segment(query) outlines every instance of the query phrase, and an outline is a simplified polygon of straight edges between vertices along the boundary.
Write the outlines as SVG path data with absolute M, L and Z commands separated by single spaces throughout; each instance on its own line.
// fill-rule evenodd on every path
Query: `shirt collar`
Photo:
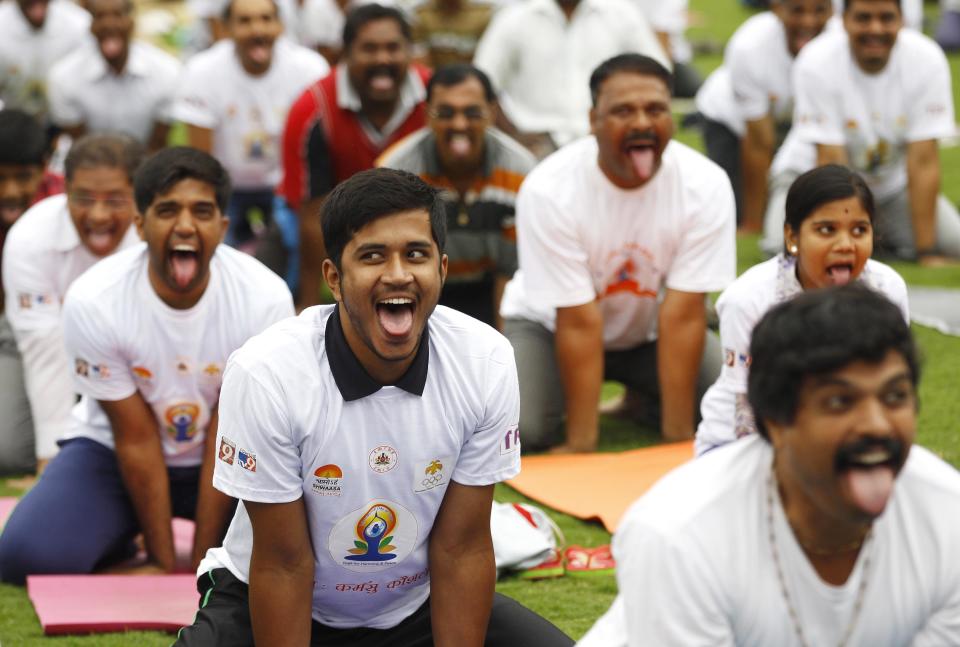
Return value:
M 121 73 L 116 77 L 133 76 L 147 76 L 149 72 L 147 63 L 139 54 L 139 48 L 136 42 L 132 40 L 130 44 L 126 63 Z M 90 79 L 101 79 L 113 74 L 106 61 L 100 51 L 96 41 L 89 45 L 90 53 L 87 69 Z
M 407 74 L 400 91 L 394 116 L 399 112 L 407 113 L 415 106 L 426 99 L 426 89 L 412 63 L 408 68 Z M 337 102 L 338 107 L 359 113 L 362 108 L 360 96 L 350 81 L 346 64 L 339 64 L 336 68 L 336 80 Z
M 333 310 L 326 323 L 324 344 L 331 372 L 343 399 L 349 402 L 372 395 L 384 386 L 370 376 L 350 349 L 340 321 L 338 304 Z M 425 386 L 427 376 L 429 359 L 429 326 L 425 326 L 420 341 L 419 347 L 411 365 L 401 378 L 393 385 L 417 396 L 422 396 Z

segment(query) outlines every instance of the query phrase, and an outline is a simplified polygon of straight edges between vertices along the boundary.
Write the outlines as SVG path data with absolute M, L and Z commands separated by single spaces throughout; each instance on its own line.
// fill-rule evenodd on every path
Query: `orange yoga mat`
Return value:
M 599 520 L 608 531 L 613 533 L 629 505 L 644 493 L 661 477 L 674 468 L 693 458 L 693 442 L 686 441 L 615 453 L 523 456 L 521 474 L 507 483 L 527 497 L 561 512 L 586 520 Z

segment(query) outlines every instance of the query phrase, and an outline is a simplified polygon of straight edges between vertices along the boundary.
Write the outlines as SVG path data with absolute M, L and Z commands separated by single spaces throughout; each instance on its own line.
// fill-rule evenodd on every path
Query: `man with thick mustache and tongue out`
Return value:
M 716 449 L 668 474 L 628 510 L 613 540 L 620 596 L 581 643 L 581 647 L 634 645 L 851 646 L 936 646 L 960 644 L 960 514 L 960 472 L 924 448 L 913 445 L 917 422 L 918 353 L 901 310 L 882 295 L 860 284 L 808 291 L 770 310 L 754 329 L 750 350 L 752 363 L 747 393 L 761 434 Z
M 283 281 L 252 257 L 220 244 L 227 225 L 223 212 L 229 195 L 229 177 L 213 157 L 191 148 L 168 148 L 145 161 L 134 177 L 137 230 L 143 241 L 98 263 L 72 283 L 63 304 L 63 335 L 74 387 L 82 396 L 59 443 L 61 448 L 33 489 L 21 500 L 0 536 L 0 579 L 22 584 L 26 575 L 40 573 L 87 573 L 110 566 L 125 556 L 133 538 L 142 531 L 148 562 L 140 571 L 169 572 L 176 567 L 171 516 L 195 519 L 194 567 L 208 548 L 221 542 L 232 503 L 211 488 L 220 387 L 227 358 L 249 338 L 293 312 L 292 298 Z M 239 469 L 255 470 L 257 457 L 247 445 L 228 455 Z M 119 206 L 109 193 L 86 196 L 98 209 Z M 230 449 L 218 448 L 221 458 Z
M 407 137 L 384 153 L 377 161 L 377 165 L 413 172 L 440 190 L 446 209 L 447 216 L 449 271 L 440 302 L 500 328 L 499 308 L 504 286 L 516 269 L 516 235 L 514 218 L 516 194 L 525 176 L 536 164 L 535 158 L 519 143 L 493 127 L 497 98 L 485 72 L 467 64 L 443 66 L 435 72 L 427 86 L 428 126 Z
M 877 210 L 874 226 L 877 244 L 873 256 L 937 265 L 960 260 L 960 212 L 942 193 L 938 140 L 956 134 L 950 67 L 942 49 L 931 39 L 918 31 L 903 28 L 901 0 L 844 0 L 843 29 L 829 30 L 802 50 L 794 67 L 795 112 L 790 139 L 796 138 L 814 150 L 784 159 L 784 168 L 797 174 L 807 171 L 815 161 L 816 166 L 832 163 L 848 165 L 864 176 L 875 197 Z M 764 245 L 772 254 L 782 249 L 783 209 L 767 211 Z
M 181 69 L 180 63 L 172 56 L 150 44 L 132 39 L 135 27 L 133 0 L 90 0 L 85 4 L 92 15 L 91 31 L 97 46 L 80 48 L 51 68 L 48 87 L 51 120 L 75 138 L 87 132 L 123 132 L 131 135 L 154 151 L 164 146 L 172 117 L 171 106 Z
M 672 138 L 673 126 L 670 110 L 672 74 L 652 58 L 628 53 L 603 62 L 589 80 L 595 107 L 589 112 L 594 135 L 572 143 L 547 158 L 527 176 L 517 198 L 519 270 L 507 286 L 501 306 L 505 333 L 516 350 L 521 392 L 521 423 L 527 448 L 583 453 L 596 448 L 599 434 L 597 404 L 603 379 L 620 381 L 644 400 L 646 421 L 670 441 L 692 438 L 698 395 L 719 375 L 721 356 L 718 340 L 706 330 L 705 293 L 725 288 L 735 277 L 734 200 L 730 182 L 719 166 Z

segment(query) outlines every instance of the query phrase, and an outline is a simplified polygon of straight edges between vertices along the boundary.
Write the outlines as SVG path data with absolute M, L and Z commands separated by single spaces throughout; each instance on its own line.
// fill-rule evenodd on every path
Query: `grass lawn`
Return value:
M 913 326 L 925 359 L 923 381 L 920 391 L 921 400 L 919 442 L 935 451 L 956 466 L 960 467 L 960 444 L 957 422 L 960 418 L 960 400 L 956 396 L 956 385 L 960 383 L 960 338 L 946 336 L 926 328 Z M 498 583 L 498 590 L 517 599 L 551 620 L 573 637 L 579 638 L 608 607 L 616 592 L 616 583 L 611 575 L 589 578 L 565 578 L 533 583 L 507 577 Z M 147 632 L 81 637 L 44 638 L 33 610 L 23 589 L 0 585 L 0 644 L 21 646 L 40 645 L 114 646 L 127 645 L 170 645 L 171 635 Z M 690 0 L 697 19 L 689 34 L 692 40 L 714 42 L 721 46 L 748 14 L 736 0 Z M 601 450 L 612 451 L 657 443 L 658 435 L 648 430 L 639 430 L 610 419 L 603 419 Z M 553 514 L 568 543 L 595 546 L 610 542 L 610 536 L 600 526 L 581 522 L 565 515 Z M 909 284 L 960 287 L 960 267 L 928 269 L 896 264 Z M 941 151 L 944 191 L 955 202 L 960 201 L 960 147 Z M 738 265 L 740 271 L 761 260 L 754 237 L 738 240 Z M 706 74 L 720 63 L 720 55 L 699 55 L 695 64 Z M 524 501 L 524 497 L 503 485 L 497 487 L 496 496 L 499 501 Z M 702 149 L 698 133 L 691 131 L 679 131 L 678 139 Z M 950 56 L 953 73 L 955 101 L 959 106 L 957 84 L 960 56 Z M 0 497 L 20 494 L 0 479 Z M 608 397 L 619 390 L 619 386 L 607 384 L 603 394 Z

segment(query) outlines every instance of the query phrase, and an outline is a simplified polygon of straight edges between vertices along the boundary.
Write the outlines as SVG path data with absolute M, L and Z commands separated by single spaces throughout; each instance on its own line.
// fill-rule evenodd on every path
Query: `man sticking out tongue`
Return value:
M 902 310 L 877 292 L 860 283 L 807 291 L 770 309 L 753 330 L 748 395 L 760 432 L 715 449 L 668 475 L 624 515 L 613 541 L 620 595 L 611 609 L 577 647 L 617 644 L 695 645 L 960 645 L 960 565 L 955 552 L 960 533 L 960 472 L 914 442 L 917 422 L 918 355 Z

